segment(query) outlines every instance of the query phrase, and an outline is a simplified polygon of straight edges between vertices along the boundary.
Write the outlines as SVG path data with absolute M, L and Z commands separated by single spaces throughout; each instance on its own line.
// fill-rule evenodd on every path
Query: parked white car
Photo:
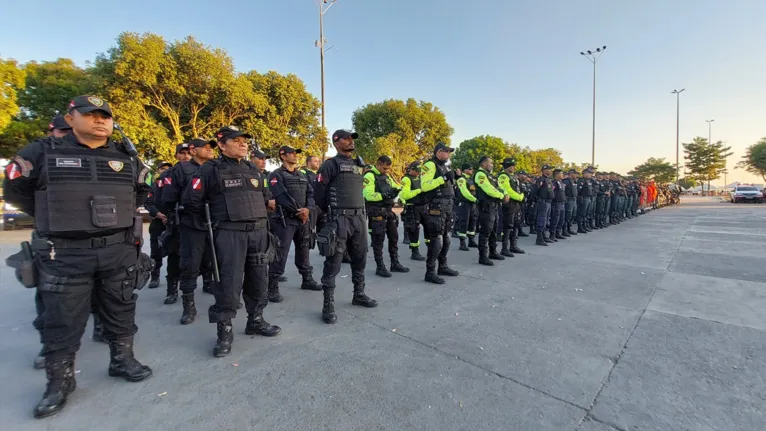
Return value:
M 763 193 L 754 186 L 750 185 L 738 185 L 730 193 L 730 198 L 732 203 L 748 202 L 759 203 L 763 203 Z

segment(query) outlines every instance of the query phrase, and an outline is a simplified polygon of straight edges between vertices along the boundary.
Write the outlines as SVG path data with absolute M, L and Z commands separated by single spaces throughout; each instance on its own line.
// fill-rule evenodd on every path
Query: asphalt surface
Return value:
M 31 323 L 34 316 L 33 291 L 21 288 L 8 268 L 0 265 L 0 383 L 0 429 L 5 430 L 397 430 L 565 430 L 596 431 L 635 430 L 762 430 L 766 425 L 766 205 L 734 205 L 709 198 L 689 197 L 678 207 L 660 209 L 631 221 L 545 247 L 533 246 L 533 236 L 519 241 L 527 253 L 490 267 L 478 266 L 476 250 L 460 252 L 454 240 L 449 258 L 462 275 L 442 286 L 423 283 L 424 263 L 409 261 L 405 248 L 399 252 L 412 271 L 386 280 L 376 276 L 370 251 L 367 272 L 368 294 L 381 302 L 372 310 L 351 306 L 350 268 L 346 264 L 339 276 L 336 297 L 340 320 L 333 327 L 320 323 L 321 293 L 298 290 L 300 278 L 293 266 L 282 289 L 286 302 L 267 306 L 265 318 L 283 329 L 282 335 L 272 339 L 244 335 L 245 315 L 236 317 L 233 353 L 222 360 L 211 357 L 216 328 L 205 319 L 212 297 L 198 292 L 198 320 L 189 326 L 180 326 L 181 304 L 163 305 L 164 287 L 139 292 L 137 358 L 154 369 L 154 376 L 145 382 L 130 383 L 107 376 L 108 347 L 91 341 L 89 323 L 76 364 L 78 387 L 65 410 L 50 419 L 34 420 L 30 413 L 45 388 L 44 372 L 31 369 L 40 343 Z M 2 261 L 29 232 L 0 233 Z M 317 278 L 322 270 L 319 255 L 312 255 Z

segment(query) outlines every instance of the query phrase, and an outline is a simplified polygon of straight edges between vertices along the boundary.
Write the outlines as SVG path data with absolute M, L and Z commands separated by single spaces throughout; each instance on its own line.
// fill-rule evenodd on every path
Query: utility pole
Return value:
M 596 65 L 599 58 L 605 51 L 607 47 L 603 46 L 592 51 L 590 50 L 579 53 L 593 63 L 593 85 L 592 108 L 592 154 L 591 165 L 595 167 L 595 125 L 596 103 Z
M 339 0 L 315 0 L 319 11 L 319 27 L 320 33 L 319 40 L 314 42 L 316 47 L 320 48 L 320 58 L 321 80 L 321 124 L 322 128 L 325 128 L 325 84 L 324 61 L 325 52 L 330 49 L 324 49 L 327 41 L 324 37 L 323 24 L 323 15 Z
M 679 161 L 680 149 L 680 113 L 680 95 L 685 89 L 679 90 L 673 90 L 670 94 L 676 94 L 677 98 L 676 138 L 676 185 L 679 185 L 679 173 L 680 165 Z

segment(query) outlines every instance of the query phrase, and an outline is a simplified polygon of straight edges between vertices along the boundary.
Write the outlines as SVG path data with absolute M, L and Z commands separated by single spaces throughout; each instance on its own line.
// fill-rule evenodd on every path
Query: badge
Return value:
M 119 161 L 109 161 L 108 164 L 110 168 L 116 172 L 120 172 L 123 168 L 124 167 L 124 163 Z
M 99 98 L 94 96 L 91 96 L 87 98 L 88 102 L 95 106 L 100 107 L 104 104 L 103 100 Z
M 363 168 L 359 166 L 354 166 L 353 168 L 353 172 L 358 175 L 362 175 L 363 173 Z
M 56 158 L 56 167 L 73 167 L 80 168 L 82 167 L 82 163 L 81 159 L 77 158 Z
M 241 187 L 242 185 L 242 180 L 240 179 L 224 179 L 224 187 L 226 188 L 237 187 Z
M 192 190 L 201 190 L 202 187 L 201 178 L 193 178 L 192 181 Z
M 6 166 L 6 177 L 10 180 L 14 180 L 22 176 L 21 170 L 18 165 L 14 162 L 12 162 Z
M 257 189 L 259 187 L 259 183 L 260 183 L 258 179 L 250 179 L 250 183 L 254 186 L 253 187 Z M 272 181 L 272 185 L 275 184 L 276 184 L 276 178 L 273 178 Z
M 30 171 L 34 169 L 34 167 L 31 162 L 30 162 L 23 158 L 19 156 L 15 156 L 13 160 L 17 163 L 21 171 L 22 176 L 27 177 L 30 175 Z
M 275 176 L 270 180 L 270 184 L 273 186 L 277 184 L 278 182 L 278 180 L 276 176 Z M 255 184 L 254 185 L 257 189 L 257 185 Z M 254 181 L 256 180 L 252 180 L 250 181 Z

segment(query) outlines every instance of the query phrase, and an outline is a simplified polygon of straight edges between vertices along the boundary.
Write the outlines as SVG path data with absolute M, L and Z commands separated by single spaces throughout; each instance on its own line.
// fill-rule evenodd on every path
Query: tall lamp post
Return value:
M 673 90 L 670 94 L 676 94 L 677 98 L 677 104 L 676 139 L 676 184 L 679 185 L 679 176 L 680 162 L 679 164 L 680 146 L 679 141 L 680 135 L 680 128 L 679 130 L 680 122 L 680 95 L 685 89 L 679 90 Z
M 323 26 L 323 15 L 339 0 L 315 0 L 319 11 L 319 27 L 320 33 L 319 40 L 315 41 L 315 46 L 320 49 L 321 86 L 321 124 L 322 128 L 325 128 L 325 97 L 324 58 L 325 52 L 330 49 L 324 49 L 327 42 L 324 37 Z
M 711 120 L 705 120 L 708 124 L 709 128 L 708 141 L 709 144 L 712 144 L 711 135 L 712 137 L 712 124 L 715 120 L 713 119 L 709 119 Z M 724 173 L 724 190 L 725 192 L 727 179 L 726 176 L 726 168 L 725 166 Z
M 607 48 L 605 45 L 592 51 L 590 50 L 579 53 L 593 63 L 593 89 L 592 112 L 592 154 L 591 165 L 595 166 L 595 124 L 596 102 L 596 67 L 597 61 Z

